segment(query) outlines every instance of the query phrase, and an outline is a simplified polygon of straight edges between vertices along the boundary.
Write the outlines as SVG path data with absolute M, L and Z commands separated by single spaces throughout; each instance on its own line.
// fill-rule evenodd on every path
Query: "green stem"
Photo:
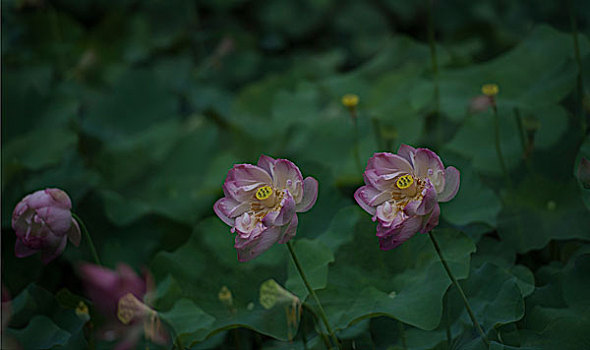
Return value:
M 319 315 L 322 320 L 334 343 L 340 349 L 340 344 L 338 339 L 335 334 L 330 325 L 326 314 L 323 308 L 317 295 L 314 290 L 311 286 L 296 255 L 291 240 L 287 244 L 287 245 L 293 261 L 307 289 L 314 299 L 318 307 Z
M 90 248 L 92 254 L 96 264 L 98 265 L 102 265 L 99 258 L 91 237 L 84 223 L 78 215 L 72 212 L 72 214 L 73 218 L 77 221 L 80 227 L 81 228 Z
M 581 127 L 584 136 L 587 132 L 587 122 L 584 111 L 583 106 L 583 95 L 584 91 L 583 84 L 583 72 L 578 37 L 577 23 L 573 4 L 573 0 L 568 0 L 569 13 L 570 21 L 571 26 L 574 45 L 574 49 L 575 59 L 578 66 L 577 87 L 577 91 L 579 103 L 577 107 L 578 112 L 580 119 Z
M 504 175 L 509 186 L 511 187 L 512 185 L 505 162 L 503 156 L 501 149 L 500 135 L 499 124 L 499 117 L 497 112 L 497 108 L 494 101 L 493 111 L 494 117 L 495 140 L 495 145 L 496 151 L 501 168 Z
M 408 350 L 406 340 L 405 328 L 402 322 L 400 321 L 398 321 L 398 326 L 403 349 L 406 350 Z
M 447 349 L 451 349 L 452 340 L 451 329 L 451 323 L 449 311 L 448 293 L 446 293 L 444 298 L 445 314 L 445 320 L 447 344 Z
M 443 256 L 440 248 L 437 241 L 432 232 L 429 232 L 429 236 L 439 257 L 441 262 L 453 284 L 454 284 L 462 298 L 465 307 L 474 326 L 480 334 L 482 339 L 489 348 L 490 343 L 478 322 L 476 319 L 465 294 L 458 282 L 454 276 L 451 270 Z

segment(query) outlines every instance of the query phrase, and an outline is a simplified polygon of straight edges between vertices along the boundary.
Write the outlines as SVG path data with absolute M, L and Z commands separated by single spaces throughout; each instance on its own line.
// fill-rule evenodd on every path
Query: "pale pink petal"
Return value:
M 272 180 L 269 174 L 263 168 L 249 164 L 238 164 L 228 171 L 228 175 L 226 179 L 226 183 L 232 183 L 234 187 L 240 188 L 244 191 L 252 191 L 260 186 L 272 184 Z
M 407 240 L 413 236 L 419 230 L 422 225 L 422 216 L 413 216 L 403 221 L 403 223 L 390 231 L 390 234 L 379 238 L 380 248 L 383 250 L 387 250 L 392 249 L 400 245 Z
M 296 214 L 295 214 L 292 219 L 282 236 L 278 242 L 279 244 L 283 244 L 286 243 L 293 238 L 296 234 L 296 232 L 298 224 L 298 218 Z
M 54 205 L 60 207 L 64 209 L 71 209 L 72 206 L 70 197 L 67 194 L 67 193 L 62 190 L 55 188 L 47 188 L 49 189 L 45 189 L 45 193 L 51 196 L 51 197 L 54 201 Z
M 21 240 L 17 238 L 15 245 L 15 256 L 19 258 L 22 258 L 30 256 L 36 253 L 38 250 L 27 247 Z
M 423 148 L 418 148 L 414 156 L 414 172 L 418 177 L 423 178 L 440 175 L 444 174 L 444 166 L 438 155 L 430 150 Z M 435 186 L 438 181 L 432 181 Z M 438 170 L 441 173 L 437 173 Z
M 382 153 L 375 153 L 373 157 L 368 160 L 367 170 L 375 169 L 378 175 L 393 173 L 405 173 L 409 174 L 413 173 L 413 168 L 407 160 L 400 156 L 393 154 L 384 152 Z
M 437 195 L 432 185 L 429 184 L 422 190 L 422 199 L 409 202 L 404 208 L 404 212 L 409 216 L 421 215 L 425 215 L 431 212 L 435 205 L 437 205 L 436 197 Z
M 285 191 L 283 198 L 280 205 L 281 209 L 276 211 L 272 211 L 264 217 L 262 221 L 264 225 L 268 227 L 273 226 L 283 226 L 289 223 L 295 214 L 295 203 L 289 191 Z
M 408 161 L 413 167 L 413 162 L 414 154 L 416 153 L 416 149 L 413 147 L 405 144 L 401 144 L 398 150 L 397 154 Z
M 460 173 L 454 166 L 448 166 L 445 171 L 445 186 L 443 191 L 437 195 L 437 200 L 440 202 L 446 202 L 454 198 L 458 191 L 460 183 Z
M 70 241 L 77 247 L 78 247 L 81 241 L 81 231 L 77 221 L 73 218 L 72 217 L 70 230 L 66 233 Z
M 235 218 L 241 215 L 245 212 L 250 209 L 250 204 L 246 202 L 239 202 L 231 198 L 225 197 L 216 201 L 214 205 L 214 211 L 220 219 L 230 226 L 233 226 L 235 222 Z
M 303 182 L 303 197 L 300 202 L 296 206 L 296 212 L 305 212 L 309 210 L 313 207 L 316 202 L 318 194 L 318 182 L 315 178 L 311 177 L 307 177 Z
M 438 224 L 439 222 L 440 211 L 440 207 L 437 203 L 427 220 L 424 220 L 424 225 L 419 232 L 423 233 L 427 233 L 434 229 Z
M 70 230 L 72 218 L 71 213 L 69 210 L 56 207 L 45 207 L 37 209 L 37 215 L 48 225 L 50 229 L 55 235 L 62 236 L 66 234 Z
M 293 184 L 297 182 L 302 182 L 303 180 L 301 173 L 297 166 L 290 161 L 285 159 L 278 159 L 274 164 L 274 168 L 272 168 L 273 171 L 271 172 L 273 180 L 273 184 L 275 188 L 280 189 L 285 189 L 287 186 L 287 182 L 290 180 Z
M 64 235 L 62 239 L 60 241 L 55 250 L 51 251 L 52 250 L 42 250 L 41 253 L 41 259 L 44 264 L 47 264 L 62 253 L 64 250 L 67 243 L 67 236 Z
M 366 211 L 371 215 L 375 215 L 377 206 L 390 199 L 391 195 L 387 192 L 383 192 L 376 189 L 370 186 L 363 186 L 355 191 L 354 197 L 358 204 Z
M 273 158 L 269 156 L 263 155 L 261 155 L 257 163 L 257 166 L 265 170 L 268 174 L 272 174 L 274 166 L 276 162 L 277 161 Z
M 238 255 L 238 260 L 241 262 L 245 262 L 255 258 L 267 250 L 280 239 L 282 228 L 277 226 L 276 226 L 265 229 L 256 239 L 244 240 L 238 234 L 236 237 L 236 241 L 235 245 Z

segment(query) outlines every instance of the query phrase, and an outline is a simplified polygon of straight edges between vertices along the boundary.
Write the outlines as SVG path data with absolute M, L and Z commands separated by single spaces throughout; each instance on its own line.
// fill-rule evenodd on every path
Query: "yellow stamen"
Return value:
M 256 192 L 255 197 L 259 200 L 263 200 L 267 199 L 272 195 L 273 191 L 271 187 L 269 186 L 262 186 L 264 187 L 260 187 Z
M 498 94 L 499 92 L 499 88 L 497 84 L 486 84 L 482 86 L 481 90 L 484 95 L 489 96 L 494 96 Z
M 354 94 L 347 94 L 342 97 L 341 101 L 344 106 L 348 108 L 352 108 L 357 106 L 359 102 L 359 98 L 358 95 Z
M 414 180 L 412 176 L 410 175 L 402 175 L 396 182 L 396 186 L 400 189 L 405 189 L 409 187 L 413 184 Z

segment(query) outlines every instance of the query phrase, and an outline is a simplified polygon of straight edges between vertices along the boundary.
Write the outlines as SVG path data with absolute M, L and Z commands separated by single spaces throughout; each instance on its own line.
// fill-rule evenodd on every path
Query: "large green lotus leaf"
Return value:
M 542 25 L 535 28 L 525 40 L 512 50 L 497 58 L 482 64 L 440 72 L 440 80 L 441 108 L 447 115 L 456 120 L 460 120 L 464 117 L 471 98 L 481 94 L 480 89 L 483 84 L 494 83 L 499 86 L 500 92 L 497 98 L 498 105 L 510 108 L 517 107 L 533 107 L 549 106 L 557 103 L 567 96 L 574 87 L 577 73 L 577 68 L 573 60 L 573 47 L 570 34 L 560 32 L 548 26 Z M 582 37 L 580 50 L 583 58 L 589 51 L 588 40 Z
M 284 266 L 288 248 L 282 245 L 275 245 L 256 259 L 242 263 L 238 262 L 235 249 L 233 248 L 234 234 L 230 233 L 230 228 L 215 216 L 199 222 L 187 243 L 173 252 L 160 252 L 151 264 L 156 279 L 170 285 L 170 278 L 177 282 L 178 287 L 159 288 L 161 295 L 158 295 L 159 305 L 169 304 L 173 297 L 181 295 L 215 319 L 214 323 L 201 330 L 188 325 L 182 325 L 182 333 L 190 334 L 190 342 L 202 341 L 216 333 L 236 327 L 245 327 L 281 340 L 287 340 L 296 333 L 297 325 L 290 316 L 293 312 L 291 304 L 280 303 L 267 310 L 258 303 L 260 284 L 272 277 L 279 281 L 286 279 Z M 219 293 L 225 286 L 232 295 L 230 303 L 220 300 Z
M 202 310 L 189 299 L 179 299 L 174 305 L 170 311 L 160 313 L 160 317 L 170 325 L 174 332 L 177 343 L 187 345 L 202 339 L 206 336 L 208 330 L 216 319 Z
M 417 234 L 399 247 L 390 251 L 380 251 L 377 244 L 377 239 L 373 237 L 375 228 L 367 217 L 366 224 L 358 226 L 354 240 L 350 243 L 343 245 L 337 252 L 334 265 L 330 268 L 328 287 L 319 291 L 320 299 L 327 312 L 332 325 L 338 329 L 344 329 L 357 320 L 383 315 L 394 318 L 423 329 L 434 329 L 439 323 L 442 312 L 442 298 L 451 281 L 446 274 L 427 235 Z M 457 278 L 462 279 L 466 277 L 468 272 L 470 254 L 475 251 L 475 247 L 470 239 L 455 230 L 440 230 L 435 233 L 439 240 L 444 256 Z M 373 244 L 368 244 L 367 239 L 372 240 Z
M 524 301 L 518 281 L 519 279 L 508 271 L 495 265 L 486 263 L 480 267 L 473 270 L 469 278 L 461 283 L 465 293 L 474 312 L 476 318 L 486 332 L 495 327 L 517 321 L 524 316 Z M 461 303 L 459 295 L 456 291 L 451 290 L 449 298 L 457 304 Z M 466 311 L 461 314 L 462 322 L 466 325 L 471 326 L 471 322 Z
M 274 132 L 285 132 L 288 127 L 297 124 L 302 124 L 313 125 L 319 117 L 319 94 L 318 90 L 314 85 L 307 83 L 300 83 L 293 92 L 282 90 L 277 93 L 273 99 L 271 117 L 272 115 L 272 124 L 267 127 Z
M 578 195 L 579 190 L 571 177 L 567 181 L 554 180 L 538 176 L 528 176 L 514 189 L 506 190 L 503 194 L 505 205 L 498 218 L 498 232 L 501 238 L 515 248 L 517 252 L 522 253 L 545 246 L 552 239 L 562 240 L 571 238 L 590 239 L 590 218 Z
M 448 202 L 440 204 L 442 217 L 447 221 L 455 225 L 461 226 L 476 223 L 484 223 L 492 227 L 496 227 L 496 218 L 501 209 L 501 204 L 500 200 L 492 190 L 483 184 L 478 174 L 473 168 L 470 162 L 467 162 L 464 158 L 455 156 L 454 154 L 443 154 L 441 159 L 444 159 L 445 166 L 455 166 L 461 173 L 459 190 L 455 198 Z
M 354 228 L 365 212 L 357 205 L 342 207 L 333 217 L 330 227 L 318 237 L 318 240 L 326 246 L 333 252 L 337 251 L 341 246 L 351 242 L 354 236 Z
M 206 181 L 211 176 L 221 179 L 225 176 L 223 169 L 217 169 L 216 174 L 208 174 L 214 154 L 210 152 L 217 139 L 217 132 L 214 127 L 197 119 L 185 122 L 183 133 L 177 135 L 175 126 L 168 135 L 162 136 L 156 133 L 157 138 L 148 138 L 131 146 L 126 151 L 117 154 L 111 153 L 113 159 L 112 164 L 116 164 L 123 169 L 133 166 L 134 162 L 144 167 L 144 171 L 127 170 L 125 175 L 115 179 L 116 187 L 102 191 L 107 215 L 112 222 L 119 225 L 127 224 L 148 213 L 154 212 L 184 223 L 193 223 L 200 213 L 210 209 L 215 195 L 220 188 L 206 186 Z M 135 160 L 128 160 L 133 151 L 145 149 L 144 156 Z M 158 140 L 148 148 L 149 140 Z M 159 144 L 166 149 L 154 150 Z M 173 145 L 175 134 L 179 139 Z
M 49 318 L 45 316 L 35 316 L 25 328 L 20 330 L 8 329 L 8 334 L 13 335 L 24 349 L 48 349 L 53 347 L 66 345 L 71 335 L 70 333 L 62 329 L 58 326 Z
M 99 94 L 96 99 L 90 102 L 87 115 L 83 120 L 84 130 L 110 142 L 122 139 L 147 129 L 155 123 L 170 119 L 178 119 L 176 99 L 172 93 L 164 88 L 152 71 L 146 70 L 127 70 L 117 77 L 112 87 L 112 92 Z
M 496 175 L 502 174 L 502 170 L 496 149 L 495 136 L 495 121 L 491 111 L 470 116 L 463 123 L 453 138 L 446 146 L 447 149 L 459 154 L 472 161 L 473 167 L 477 170 L 487 174 Z M 523 150 L 519 137 L 519 131 L 517 123 L 513 116 L 511 111 L 506 108 L 498 108 L 500 142 L 500 146 L 503 158 L 508 169 L 514 168 L 521 162 Z
M 309 283 L 314 290 L 326 287 L 328 272 L 328 265 L 334 261 L 334 256 L 331 250 L 319 240 L 299 239 L 294 244 L 294 250 Z M 288 278 L 285 285 L 289 290 L 298 296 L 301 300 L 305 300 L 308 295 L 308 291 L 292 259 L 288 267 Z

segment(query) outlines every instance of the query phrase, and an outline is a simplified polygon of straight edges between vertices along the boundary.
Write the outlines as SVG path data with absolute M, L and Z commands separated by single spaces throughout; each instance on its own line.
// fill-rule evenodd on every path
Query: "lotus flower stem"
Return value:
M 499 124 L 499 118 L 496 106 L 494 102 L 493 109 L 494 120 L 495 138 L 495 146 L 498 159 L 507 183 L 510 186 L 512 186 L 511 180 L 509 176 L 508 171 L 504 159 L 501 148 Z
M 583 84 L 583 72 L 580 51 L 578 39 L 578 34 L 577 25 L 573 0 L 568 0 L 569 14 L 573 40 L 574 46 L 574 51 L 576 62 L 578 67 L 577 86 L 577 91 L 579 103 L 577 107 L 578 112 L 580 119 L 581 127 L 584 136 L 587 132 L 587 122 L 583 108 L 582 104 L 584 91 Z
M 72 216 L 78 223 L 88 243 L 91 253 L 93 256 L 94 260 L 97 265 L 102 266 L 102 265 L 99 258 L 94 244 L 88 230 L 87 229 L 84 223 L 78 215 L 72 212 Z
M 335 334 L 330 325 L 326 314 L 323 308 L 317 295 L 314 290 L 311 286 L 296 255 L 291 241 L 288 241 L 287 245 L 293 261 L 307 289 L 314 299 L 318 307 L 319 315 L 322 320 L 334 343 L 340 349 L 340 344 L 338 339 Z
M 465 294 L 458 282 L 452 273 L 451 270 L 443 256 L 440 248 L 436 239 L 432 231 L 429 232 L 429 236 L 439 257 L 441 262 L 453 284 L 454 284 L 462 298 L 465 307 L 474 326 L 480 334 L 481 337 L 489 349 L 490 343 L 486 335 L 478 322 L 475 317 L 473 310 L 472 310 Z

